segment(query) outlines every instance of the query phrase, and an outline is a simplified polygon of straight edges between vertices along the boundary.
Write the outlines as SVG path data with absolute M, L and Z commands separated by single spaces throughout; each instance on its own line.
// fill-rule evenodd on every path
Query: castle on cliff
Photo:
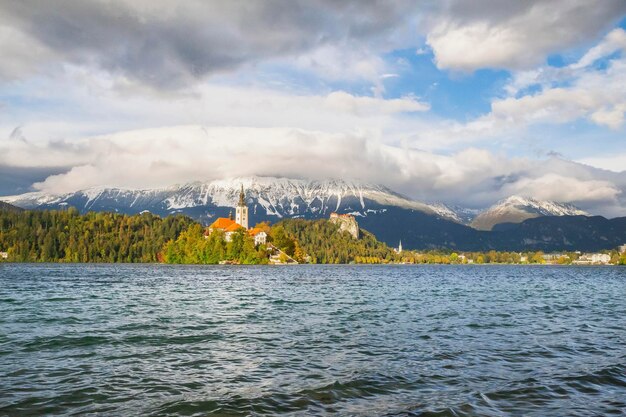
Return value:
M 330 219 L 329 219 L 331 223 L 339 225 L 339 231 L 346 231 L 351 234 L 354 239 L 358 239 L 360 235 L 359 227 L 355 217 L 349 214 L 339 214 L 334 212 L 330 214 Z

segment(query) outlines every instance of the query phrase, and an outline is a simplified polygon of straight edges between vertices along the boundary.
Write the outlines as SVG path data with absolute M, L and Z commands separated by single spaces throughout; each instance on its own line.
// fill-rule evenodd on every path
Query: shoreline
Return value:
M 296 264 L 292 263 L 280 264 L 209 264 L 187 263 L 169 264 L 171 263 L 127 262 L 13 262 L 5 261 L 0 263 L 0 267 L 4 265 L 99 265 L 107 266 L 118 265 L 130 266 L 134 265 L 141 266 L 167 266 L 165 267 L 186 266 L 221 267 L 221 268 L 238 267 L 284 267 L 317 266 L 357 267 L 374 266 L 412 266 L 416 267 L 425 266 L 447 266 L 472 267 L 495 266 L 513 266 L 536 267 L 625 267 L 626 265 L 616 264 L 555 264 L 547 263 L 543 264 L 535 263 L 468 263 L 464 264 L 460 263 L 373 263 L 369 264 L 363 263 L 304 263 Z

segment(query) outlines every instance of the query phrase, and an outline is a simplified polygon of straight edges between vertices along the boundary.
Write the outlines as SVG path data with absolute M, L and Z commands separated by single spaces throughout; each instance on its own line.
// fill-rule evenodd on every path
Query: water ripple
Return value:
M 398 266 L 299 266 L 294 268 L 128 265 L 1 265 L 0 273 L 0 415 L 153 415 L 196 416 L 213 415 L 467 416 L 626 415 L 626 268 Z

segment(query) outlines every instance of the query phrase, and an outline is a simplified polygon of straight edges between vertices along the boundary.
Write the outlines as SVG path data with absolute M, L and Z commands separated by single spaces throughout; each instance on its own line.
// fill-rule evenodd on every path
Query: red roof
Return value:
M 234 222 L 227 227 L 225 229 L 226 232 L 232 232 L 243 228 L 242 226 L 235 222 Z
M 229 218 L 225 218 L 221 217 L 215 220 L 209 227 L 209 228 L 214 229 L 225 229 L 232 225 L 233 224 L 237 224 L 236 222 Z
M 248 232 L 250 235 L 255 236 L 260 233 L 265 231 L 263 229 L 256 227 L 251 229 Z

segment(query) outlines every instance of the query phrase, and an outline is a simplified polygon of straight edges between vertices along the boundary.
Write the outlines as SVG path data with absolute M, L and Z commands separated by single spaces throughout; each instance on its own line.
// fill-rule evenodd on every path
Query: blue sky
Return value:
M 189 181 L 258 174 L 310 177 L 347 177 L 385 184 L 415 198 L 481 207 L 513 194 L 572 203 L 605 215 L 625 215 L 626 174 L 625 118 L 626 106 L 626 4 L 622 0 L 474 1 L 447 0 L 420 4 L 402 0 L 377 3 L 300 1 L 246 3 L 242 1 L 114 1 L 108 2 L 64 0 L 64 8 L 30 1 L 0 4 L 0 137 L 0 196 L 28 191 L 58 193 L 99 186 L 154 187 Z

